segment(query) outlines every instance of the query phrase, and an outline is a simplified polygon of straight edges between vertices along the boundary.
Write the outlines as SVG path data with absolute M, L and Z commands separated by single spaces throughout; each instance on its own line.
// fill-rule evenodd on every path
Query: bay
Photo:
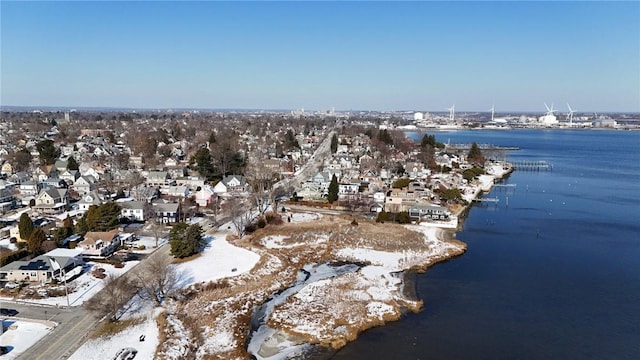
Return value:
M 553 165 L 552 171 L 514 172 L 505 182 L 516 185 L 515 189 L 495 187 L 489 195 L 501 199 L 497 206 L 473 206 L 456 237 L 468 244 L 468 251 L 463 256 L 435 266 L 417 278 L 417 293 L 424 301 L 424 310 L 417 314 L 408 314 L 399 321 L 366 331 L 358 339 L 336 353 L 334 359 L 640 359 L 640 132 L 625 131 L 561 130 L 534 130 L 433 132 L 439 142 L 488 144 L 520 147 L 508 155 L 509 160 L 546 160 Z M 407 133 L 409 137 L 419 141 L 423 133 Z

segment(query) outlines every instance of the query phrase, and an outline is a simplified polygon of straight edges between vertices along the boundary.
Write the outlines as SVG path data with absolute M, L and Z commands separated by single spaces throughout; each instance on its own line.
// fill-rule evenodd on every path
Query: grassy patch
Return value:
M 92 335 L 92 338 L 109 337 L 114 335 L 132 326 L 140 324 L 144 322 L 144 318 L 135 318 L 112 322 L 110 321 L 102 322 Z

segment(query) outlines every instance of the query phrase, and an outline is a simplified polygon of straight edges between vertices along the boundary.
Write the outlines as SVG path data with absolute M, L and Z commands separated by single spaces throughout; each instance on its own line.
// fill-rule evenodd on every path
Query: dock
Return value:
M 496 203 L 496 205 L 499 201 L 499 199 L 497 198 L 477 198 L 473 199 L 474 202 L 478 202 L 482 203 L 486 202 L 487 203 Z
M 548 162 L 544 160 L 517 160 L 515 161 L 510 161 L 516 171 L 552 171 L 552 165 Z

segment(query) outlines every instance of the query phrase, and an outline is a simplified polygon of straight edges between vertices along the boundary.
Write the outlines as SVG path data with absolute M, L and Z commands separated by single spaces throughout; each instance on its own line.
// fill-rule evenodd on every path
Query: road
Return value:
M 335 129 L 339 126 L 339 122 L 328 134 L 317 148 L 309 161 L 303 165 L 303 166 L 293 178 L 287 178 L 282 180 L 274 185 L 274 189 L 280 187 L 288 188 L 289 187 L 294 189 L 299 188 L 304 181 L 308 180 L 319 171 L 325 159 L 331 155 L 331 140 L 334 135 L 338 135 Z
M 18 317 L 44 320 L 45 312 L 49 320 L 59 323 L 57 327 L 34 345 L 17 357 L 20 360 L 32 360 L 65 359 L 69 357 L 86 341 L 88 337 L 97 327 L 100 320 L 95 317 L 93 313 L 86 310 L 82 306 L 65 309 L 58 309 L 54 307 L 46 307 L 37 305 L 15 304 L 6 303 L 2 306 L 17 309 L 19 312 Z M 140 266 L 149 258 L 156 256 L 168 256 L 170 247 L 165 243 L 150 255 L 122 276 L 133 276 L 133 270 Z M 102 290 L 93 296 L 101 296 Z

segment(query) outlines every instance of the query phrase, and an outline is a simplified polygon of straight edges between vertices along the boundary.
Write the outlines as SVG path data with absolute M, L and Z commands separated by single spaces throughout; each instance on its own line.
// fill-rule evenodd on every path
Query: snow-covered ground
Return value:
M 248 250 L 230 244 L 226 239 L 227 233 L 221 232 L 206 237 L 208 244 L 202 253 L 193 260 L 178 264 L 179 271 L 185 280 L 184 284 L 189 285 L 195 283 L 212 281 L 222 278 L 234 276 L 250 271 L 260 259 L 259 255 Z
M 0 336 L 0 345 L 9 347 L 9 353 L 1 356 L 2 359 L 14 359 L 50 332 L 52 328 L 49 324 L 45 324 L 41 322 L 35 321 L 6 319 L 2 320 L 3 326 L 6 330 Z
M 68 360 L 108 360 L 113 359 L 116 354 L 120 349 L 127 348 L 133 348 L 137 350 L 136 359 L 153 359 L 156 348 L 159 342 L 159 332 L 157 327 L 156 318 L 163 310 L 162 308 L 149 309 L 144 316 L 144 320 L 139 324 L 130 327 L 108 338 L 102 338 L 89 340 L 78 349 Z M 141 336 L 144 336 L 144 341 L 140 341 Z
M 260 259 L 259 255 L 248 250 L 232 245 L 226 240 L 227 232 L 218 232 L 212 235 L 204 236 L 208 243 L 201 255 L 192 260 L 175 265 L 182 278 L 181 286 L 186 286 L 196 283 L 212 281 L 222 278 L 236 276 L 250 271 Z M 143 323 L 133 326 L 109 338 L 102 338 L 88 341 L 73 354 L 70 360 L 94 360 L 111 359 L 118 350 L 129 346 L 138 350 L 137 359 L 152 359 L 159 343 L 157 325 L 155 320 L 162 309 L 149 307 L 150 304 L 143 305 L 143 310 L 133 314 L 126 314 L 123 319 L 144 316 L 145 320 Z M 146 338 L 144 342 L 139 342 L 139 337 L 144 334 Z M 176 321 L 170 315 L 167 321 Z M 225 337 L 221 337 L 223 342 Z

